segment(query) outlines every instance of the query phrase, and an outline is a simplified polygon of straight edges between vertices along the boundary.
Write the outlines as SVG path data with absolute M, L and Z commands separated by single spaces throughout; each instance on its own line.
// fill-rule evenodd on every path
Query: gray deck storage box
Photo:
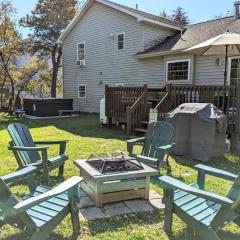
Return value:
M 195 160 L 205 161 L 209 161 L 213 157 L 219 156 L 226 151 L 226 118 L 224 114 L 212 104 L 200 103 L 186 103 L 188 104 L 183 104 L 168 114 L 167 121 L 171 123 L 175 128 L 175 141 L 176 145 L 174 150 L 174 154 L 182 156 L 189 157 Z

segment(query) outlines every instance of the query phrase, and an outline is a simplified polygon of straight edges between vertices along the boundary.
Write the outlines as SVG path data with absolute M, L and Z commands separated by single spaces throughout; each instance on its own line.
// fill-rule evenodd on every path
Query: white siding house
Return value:
M 104 95 L 105 85 L 142 85 L 146 82 L 150 88 L 163 88 L 167 83 L 188 84 L 209 84 L 218 85 L 223 84 L 224 60 L 224 56 L 205 57 L 189 55 L 181 51 L 185 49 L 219 34 L 228 29 L 228 26 L 233 27 L 235 32 L 240 31 L 240 21 L 233 17 L 208 22 L 197 25 L 193 25 L 183 29 L 176 23 L 168 19 L 162 18 L 131 8 L 104 0 L 89 0 L 63 33 L 57 43 L 62 44 L 63 52 L 63 70 L 64 98 L 74 98 L 74 109 L 87 112 L 99 112 L 99 104 L 100 100 Z M 178 67 L 182 68 L 184 73 L 178 73 L 174 72 Z M 237 25 L 234 21 L 238 21 Z

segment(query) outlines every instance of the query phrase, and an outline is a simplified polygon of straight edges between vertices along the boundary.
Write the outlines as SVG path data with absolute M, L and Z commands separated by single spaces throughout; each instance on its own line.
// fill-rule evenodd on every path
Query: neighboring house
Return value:
M 223 85 L 224 81 L 224 56 L 196 56 L 182 52 L 186 49 L 227 31 L 240 33 L 240 19 L 233 16 L 200 23 L 181 28 L 176 22 L 105 0 L 89 0 L 63 33 L 58 40 L 58 44 L 62 44 L 63 50 L 63 70 L 64 98 L 74 98 L 74 109 L 89 112 L 99 112 L 99 104 L 100 100 L 104 95 L 105 85 L 142 85 L 147 82 L 149 88 L 161 89 L 168 83 L 177 84 L 214 85 Z M 236 82 L 240 68 L 240 57 L 231 58 L 230 70 L 232 66 L 232 80 Z M 230 82 L 230 73 L 227 81 Z

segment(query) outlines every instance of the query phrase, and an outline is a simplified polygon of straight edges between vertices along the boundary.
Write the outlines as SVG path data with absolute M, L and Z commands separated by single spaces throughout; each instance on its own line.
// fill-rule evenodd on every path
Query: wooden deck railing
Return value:
M 165 95 L 155 108 L 158 112 L 158 121 L 164 121 L 167 113 L 171 110 L 170 108 L 170 104 L 169 102 L 170 98 L 170 94 L 169 93 L 165 93 Z
M 147 87 L 145 84 L 145 88 L 143 93 L 137 101 L 131 107 L 127 107 L 126 115 L 127 117 L 127 136 L 129 136 L 131 135 L 133 130 L 137 128 L 140 128 L 142 124 L 142 121 L 147 120 L 149 111 L 148 102 L 148 94 Z
M 226 114 L 228 121 L 228 128 L 230 132 L 235 132 L 237 117 L 236 108 L 237 110 L 237 86 L 194 86 L 175 86 L 169 85 L 166 89 L 167 92 L 165 96 L 156 108 L 158 111 L 158 120 L 165 120 L 166 113 L 174 109 L 180 105 L 184 103 L 211 103 L 220 109 Z
M 196 86 L 182 85 L 168 85 L 166 88 L 166 93 L 159 103 L 156 107 L 158 111 L 158 120 L 164 120 L 168 112 L 174 109 L 183 103 L 211 103 L 223 111 L 227 115 L 228 125 L 228 129 L 232 136 L 234 136 L 238 140 L 240 136 L 240 86 L 206 86 L 200 85 Z M 148 90 L 147 85 L 139 87 L 134 86 L 120 87 L 112 87 L 106 86 L 105 96 L 106 100 L 106 115 L 110 124 L 112 118 L 127 125 L 127 134 L 130 135 L 135 128 L 140 128 L 142 121 L 148 120 L 149 109 L 148 102 Z
M 126 111 L 127 107 L 129 107 L 133 106 L 136 101 L 140 98 L 143 93 L 146 86 L 136 86 L 116 87 L 109 87 L 107 84 L 105 88 L 106 115 L 108 119 L 109 122 L 111 122 L 111 119 L 114 118 L 118 121 L 122 122 L 126 122 Z

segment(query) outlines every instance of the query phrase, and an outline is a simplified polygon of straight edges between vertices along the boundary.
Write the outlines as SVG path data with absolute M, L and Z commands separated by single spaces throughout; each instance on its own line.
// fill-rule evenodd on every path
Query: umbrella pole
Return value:
M 224 86 L 228 85 L 227 84 L 227 75 L 228 61 L 228 51 L 229 45 L 226 45 L 225 61 L 225 65 L 224 80 Z

